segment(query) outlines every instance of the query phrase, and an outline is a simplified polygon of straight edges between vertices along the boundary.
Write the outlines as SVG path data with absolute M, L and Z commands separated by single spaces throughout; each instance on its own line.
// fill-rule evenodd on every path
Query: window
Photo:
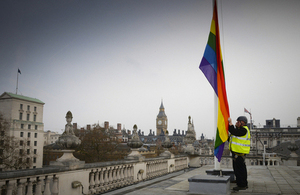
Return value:
M 5 131 L 1 131 L 1 136 L 4 136 L 5 135 Z
M 24 129 L 24 124 L 21 124 L 21 129 Z
M 31 154 L 30 153 L 30 149 L 27 149 L 27 155 Z
M 29 133 L 28 131 L 28 137 L 32 136 L 31 135 L 30 131 Z
M 26 161 L 26 163 L 29 163 L 30 162 L 30 158 L 27 158 Z
M 23 113 L 19 113 L 19 120 L 22 120 Z
M 20 146 L 23 146 L 23 140 L 20 140 Z
M 37 141 L 34 141 L 34 146 L 37 146 Z
M 20 133 L 20 137 L 23 137 L 23 134 L 25 133 L 21 132 Z
M 35 130 L 38 130 L 38 125 L 35 125 Z
M 33 169 L 37 168 L 35 167 L 37 166 L 33 166 Z
M 37 133 L 36 134 L 35 132 L 34 137 L 37 138 Z
M 20 110 L 23 110 L 23 104 L 20 104 Z
M 36 112 L 37 111 L 37 107 L 34 107 L 34 111 Z
M 34 121 L 36 121 L 36 115 L 34 115 Z
M 28 111 L 30 111 L 30 105 L 28 105 L 27 108 Z
M 22 162 L 22 158 L 19 158 L 19 164 L 23 163 Z M 23 169 L 21 167 L 18 169 Z
M 0 149 L 0 155 L 3 155 L 3 149 Z
M 23 153 L 23 149 L 20 149 L 19 152 L 20 155 L 24 154 Z
M 29 121 L 30 115 L 31 114 L 27 114 L 27 121 Z
M 34 149 L 34 154 L 37 154 L 37 149 Z
M 267 145 L 267 141 L 264 141 L 264 145 Z
M 28 128 L 29 129 L 31 129 L 31 125 L 29 123 Z
M 33 163 L 36 163 L 36 158 L 34 157 L 33 159 Z
M 3 146 L 4 144 L 4 140 L 0 140 L 0 146 Z M 1 163 L 0 162 L 0 164 L 1 164 Z
M 27 141 L 27 146 L 30 146 L 30 141 Z

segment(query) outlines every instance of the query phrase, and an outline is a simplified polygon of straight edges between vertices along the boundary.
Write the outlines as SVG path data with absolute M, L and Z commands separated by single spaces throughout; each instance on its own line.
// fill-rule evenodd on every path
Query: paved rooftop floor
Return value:
M 231 192 L 231 194 L 244 195 L 248 195 L 252 194 L 257 195 L 263 195 L 267 194 L 272 195 L 289 195 L 300 194 L 300 167 L 294 166 L 247 166 L 248 174 L 248 189 L 246 190 L 235 192 Z M 189 190 L 189 185 L 188 178 L 197 175 L 206 175 L 206 170 L 215 168 L 212 166 L 203 166 L 203 167 L 191 170 L 187 172 L 181 171 L 143 182 L 120 189 L 106 193 L 104 195 L 119 195 L 123 194 L 130 195 L 187 195 Z M 237 185 L 231 182 L 231 189 Z
M 270 194 L 274 195 L 285 194 L 300 194 L 300 167 L 292 166 L 247 166 L 248 174 L 248 189 L 243 191 L 235 192 L 231 192 L 231 194 L 235 194 L 248 195 L 252 194 L 257 195 Z M 153 194 L 160 195 L 184 195 L 188 194 L 189 189 L 189 185 L 188 178 L 197 175 L 206 175 L 206 170 L 215 168 L 212 166 L 203 166 L 203 167 L 191 170 L 187 172 L 181 171 L 169 174 L 161 177 L 146 181 L 120 189 L 105 193 L 105 195 L 119 195 L 123 194 L 132 195 L 149 195 Z M 231 182 L 230 187 L 231 189 L 237 185 Z

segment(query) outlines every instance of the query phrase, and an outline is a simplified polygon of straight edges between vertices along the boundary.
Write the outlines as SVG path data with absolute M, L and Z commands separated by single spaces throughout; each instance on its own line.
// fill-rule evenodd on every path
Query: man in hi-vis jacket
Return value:
M 237 187 L 234 187 L 233 190 L 246 190 L 248 187 L 247 174 L 247 170 L 245 162 L 245 158 L 246 154 L 249 154 L 250 148 L 250 132 L 247 126 L 247 118 L 244 116 L 239 116 L 235 125 L 235 127 L 232 123 L 232 122 L 231 118 L 228 118 L 229 124 L 229 130 L 230 134 L 229 141 L 229 150 L 230 150 L 232 154 L 233 168 L 236 179 Z

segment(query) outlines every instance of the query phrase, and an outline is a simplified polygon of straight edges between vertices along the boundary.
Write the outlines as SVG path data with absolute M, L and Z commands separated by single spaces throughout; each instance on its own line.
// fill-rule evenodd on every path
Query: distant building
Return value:
M 143 133 L 140 129 L 138 132 L 138 136 L 139 135 L 141 141 L 145 144 L 156 144 L 157 142 L 161 142 L 161 143 L 165 141 L 165 134 L 163 130 L 160 131 L 162 132 L 158 135 L 155 135 L 150 128 L 150 132 L 148 135 L 144 135 L 144 131 Z M 181 134 L 179 129 L 178 131 L 175 129 L 174 128 L 173 134 L 169 134 L 169 137 L 172 144 L 173 142 L 176 146 L 183 143 L 183 138 L 185 137 L 185 133 L 186 133 L 183 129 Z
M 32 161 L 33 163 L 31 168 L 38 168 L 42 167 L 43 159 L 44 131 L 43 114 L 43 107 L 45 103 L 40 100 L 33 98 L 21 95 L 19 95 L 7 92 L 4 92 L 0 97 L 0 111 L 9 122 L 10 124 L 10 128 L 8 134 L 9 136 L 13 136 L 21 140 L 26 140 L 28 148 L 32 148 L 33 153 L 34 153 Z
M 272 120 L 266 120 L 266 125 L 262 128 L 254 128 L 251 132 L 251 152 L 258 153 L 262 153 L 264 149 L 265 148 L 271 152 L 272 152 L 272 148 L 273 148 L 282 144 L 286 142 L 289 142 L 293 140 L 295 141 L 299 139 L 300 137 L 300 117 L 298 117 L 297 120 L 297 127 L 290 127 L 292 126 L 285 127 L 281 127 L 280 124 L 280 120 L 275 118 Z
M 58 132 L 51 132 L 49 129 L 48 131 L 44 133 L 44 146 L 52 144 L 56 142 L 61 135 L 61 134 L 56 133 Z
M 264 128 L 280 128 L 280 120 L 274 118 L 271 120 L 266 120 L 266 125 L 264 125 Z

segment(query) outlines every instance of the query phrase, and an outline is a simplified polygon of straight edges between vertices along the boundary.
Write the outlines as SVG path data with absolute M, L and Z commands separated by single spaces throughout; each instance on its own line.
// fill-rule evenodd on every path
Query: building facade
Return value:
M 27 144 L 27 149 L 28 153 L 33 153 L 32 158 L 32 166 L 28 168 L 38 168 L 42 167 L 43 159 L 44 131 L 43 114 L 43 108 L 45 103 L 37 99 L 21 95 L 19 95 L 7 92 L 4 92 L 0 97 L 0 111 L 3 115 L 5 119 L 9 122 L 9 128 L 8 135 L 20 139 L 20 146 L 23 139 Z

